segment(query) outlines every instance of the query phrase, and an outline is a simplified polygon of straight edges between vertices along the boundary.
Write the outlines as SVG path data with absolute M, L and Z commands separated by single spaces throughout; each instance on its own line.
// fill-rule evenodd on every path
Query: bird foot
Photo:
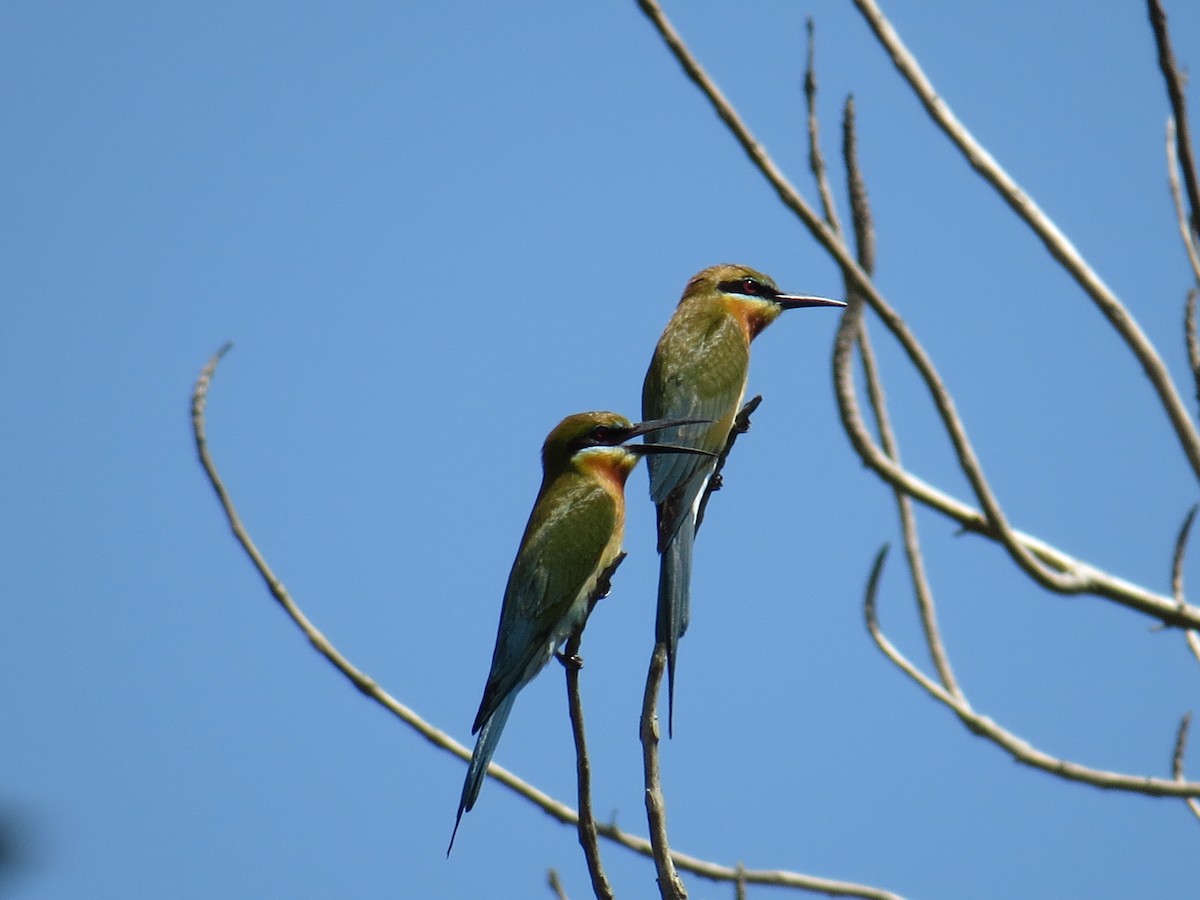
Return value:
M 556 651 L 555 656 L 561 664 L 568 668 L 578 670 L 583 667 L 584 661 L 582 657 L 577 655 L 566 655 L 560 651 Z

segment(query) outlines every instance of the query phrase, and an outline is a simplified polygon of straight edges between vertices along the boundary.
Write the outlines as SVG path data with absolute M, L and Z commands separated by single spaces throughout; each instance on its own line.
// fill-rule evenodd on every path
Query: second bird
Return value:
M 842 301 L 783 293 L 767 275 L 742 265 L 718 265 L 699 272 L 688 283 L 675 312 L 659 340 L 643 386 L 642 410 L 644 419 L 684 418 L 709 420 L 711 424 L 693 425 L 645 436 L 648 443 L 662 440 L 706 451 L 713 456 L 649 456 L 650 492 L 658 512 L 658 550 L 661 555 L 655 639 L 666 646 L 668 675 L 668 731 L 673 731 L 673 698 L 678 641 L 688 626 L 693 545 L 698 507 L 716 466 L 715 456 L 723 450 L 747 387 L 750 342 L 786 309 L 846 306 Z
M 599 580 L 620 553 L 625 515 L 624 482 L 643 454 L 703 455 L 703 451 L 664 443 L 628 444 L 633 438 L 682 424 L 695 424 L 694 419 L 633 423 L 612 412 L 589 412 L 566 417 L 551 431 L 542 448 L 543 480 L 507 582 L 490 671 L 472 732 L 479 732 L 462 791 L 450 847 L 464 812 L 472 809 L 518 692 L 543 668 L 564 641 L 584 623 Z

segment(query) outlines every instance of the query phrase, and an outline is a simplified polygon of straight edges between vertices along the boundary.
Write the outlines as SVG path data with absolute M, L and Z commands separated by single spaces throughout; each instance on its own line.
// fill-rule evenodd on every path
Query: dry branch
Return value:
M 379 686 L 374 680 L 350 663 L 304 615 L 252 540 L 217 469 L 207 444 L 206 415 L 209 390 L 219 362 L 231 347 L 228 343 L 204 364 L 193 389 L 191 407 L 194 445 L 202 468 L 219 501 L 235 539 L 251 561 L 275 601 L 316 650 L 369 699 L 373 700 L 438 748 L 469 762 L 472 751 L 435 727 Z M 903 900 L 898 895 L 866 885 L 826 879 L 785 870 L 740 870 L 674 851 L 670 855 L 675 867 L 713 881 L 733 884 L 741 877 L 745 882 L 868 900 Z M 579 813 L 493 762 L 487 774 L 561 823 L 578 826 Z M 611 823 L 596 824 L 597 834 L 610 842 L 652 859 L 654 850 L 647 839 L 627 833 Z

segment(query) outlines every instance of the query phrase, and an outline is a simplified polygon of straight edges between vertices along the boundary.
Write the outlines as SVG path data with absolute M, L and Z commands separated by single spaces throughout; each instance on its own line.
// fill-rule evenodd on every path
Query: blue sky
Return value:
M 0 10 L 0 145 L 3 444 L 0 591 L 0 817 L 18 825 L 22 863 L 3 883 L 13 897 L 546 897 L 545 870 L 558 869 L 572 898 L 590 893 L 574 833 L 492 783 L 463 822 L 452 859 L 444 857 L 464 770 L 367 701 L 316 655 L 275 606 L 230 536 L 190 446 L 187 399 L 198 368 L 226 340 L 234 340 L 210 397 L 211 448 L 252 534 L 300 605 L 349 658 L 437 725 L 466 741 L 489 663 L 503 583 L 540 477 L 536 453 L 547 431 L 567 412 L 608 407 L 635 417 L 649 354 L 689 275 L 712 262 L 745 261 L 792 290 L 839 295 L 840 276 L 750 167 L 633 4 L 78 4 L 12 3 Z M 681 645 L 674 738 L 662 755 L 673 846 L 702 858 L 866 882 L 915 898 L 1190 896 L 1200 874 L 1200 828 L 1181 803 L 1104 793 L 1021 768 L 938 708 L 878 654 L 862 627 L 861 593 L 875 549 L 898 534 L 888 492 L 854 457 L 837 421 L 829 372 L 834 313 L 789 313 L 756 343 L 750 388 L 766 397 L 698 540 L 692 627 Z M 849 3 L 671 3 L 667 12 L 755 131 L 808 196 L 800 86 L 805 15 L 816 17 L 826 155 L 835 159 L 841 98 L 852 90 L 879 235 L 878 283 L 914 326 L 945 377 L 1013 523 L 1117 575 L 1167 591 L 1172 539 L 1197 487 L 1138 367 L 1089 303 L 930 126 Z M 1180 325 L 1188 274 L 1166 189 L 1162 147 L 1167 106 L 1141 4 L 887 4 L 943 96 L 1125 300 L 1190 396 Z M 973 704 L 1048 752 L 1101 768 L 1166 776 L 1177 718 L 1195 704 L 1198 669 L 1179 636 L 1099 599 L 1046 596 L 1013 571 L 1000 551 L 925 513 L 921 531 L 951 659 Z M 653 630 L 653 518 L 641 472 L 631 477 L 627 561 L 584 638 L 584 686 L 600 816 L 644 834 L 637 716 Z M 496 760 L 571 803 L 574 776 L 561 673 L 551 667 L 520 696 Z M 922 477 L 967 497 L 925 396 L 892 343 L 878 345 L 905 460 Z M 883 580 L 880 615 L 892 640 L 926 663 L 897 554 Z M 653 894 L 652 864 L 611 846 L 604 855 L 619 897 Z M 1181 61 L 1199 59 L 1200 9 L 1168 5 Z M 731 897 L 731 889 L 687 878 L 693 897 Z

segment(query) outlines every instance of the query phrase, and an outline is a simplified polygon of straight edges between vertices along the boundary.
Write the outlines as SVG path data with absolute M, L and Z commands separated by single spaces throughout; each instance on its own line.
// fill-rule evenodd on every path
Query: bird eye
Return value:
M 609 440 L 610 435 L 610 431 L 607 426 L 599 425 L 592 429 L 591 435 L 592 439 L 599 443 L 603 443 Z
M 751 296 L 757 296 L 760 292 L 761 286 L 757 281 L 751 278 L 744 278 L 741 283 L 742 292 Z

